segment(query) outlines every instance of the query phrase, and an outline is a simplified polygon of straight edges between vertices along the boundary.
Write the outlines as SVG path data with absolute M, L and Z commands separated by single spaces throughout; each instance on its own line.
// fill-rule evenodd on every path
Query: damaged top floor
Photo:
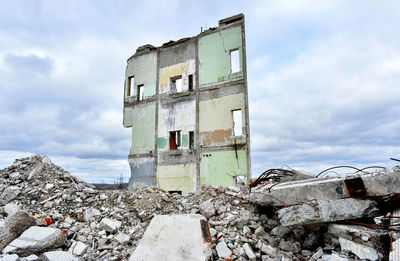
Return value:
M 219 26 L 202 32 L 196 36 L 168 42 L 159 47 L 148 45 L 141 46 L 128 60 L 126 69 L 123 101 L 124 105 L 124 127 L 132 128 L 132 142 L 129 158 L 131 173 L 130 188 L 136 183 L 143 183 L 147 185 L 156 185 L 168 191 L 175 191 L 185 194 L 195 191 L 203 185 L 233 185 L 239 182 L 246 182 L 250 177 L 250 134 L 248 104 L 244 14 L 239 14 L 219 21 Z

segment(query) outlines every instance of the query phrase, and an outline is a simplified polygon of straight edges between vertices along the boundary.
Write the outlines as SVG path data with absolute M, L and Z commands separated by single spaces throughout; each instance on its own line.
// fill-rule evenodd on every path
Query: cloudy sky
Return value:
M 10 165 L 14 159 L 37 153 L 50 156 L 54 163 L 90 182 L 112 182 L 123 173 L 126 181 L 130 174 L 127 159 L 130 146 L 130 130 L 122 127 L 122 102 L 124 75 L 126 60 L 141 45 L 149 43 L 158 46 L 165 42 L 199 34 L 201 28 L 217 26 L 218 20 L 241 12 L 245 13 L 249 93 L 253 176 L 257 176 L 265 170 L 285 165 L 317 173 L 328 167 L 345 164 L 360 167 L 374 165 L 390 167 L 396 165 L 389 157 L 400 157 L 400 66 L 399 1 L 300 0 L 296 1 L 186 1 L 175 0 L 169 1 L 34 1 L 0 1 L 0 169 Z

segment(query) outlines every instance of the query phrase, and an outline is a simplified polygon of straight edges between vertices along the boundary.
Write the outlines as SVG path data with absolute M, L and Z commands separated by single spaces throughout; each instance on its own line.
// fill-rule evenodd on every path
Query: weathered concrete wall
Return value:
M 179 63 L 160 68 L 160 74 L 159 72 L 160 77 L 159 82 L 159 93 L 161 94 L 170 92 L 170 78 L 172 77 L 181 75 L 183 80 L 182 92 L 183 91 L 188 91 L 189 89 L 189 75 L 193 75 L 193 84 L 195 81 L 195 61 L 194 59 L 190 59 L 181 63 Z
M 156 88 L 157 56 L 157 52 L 153 50 L 153 52 L 133 57 L 128 61 L 126 69 L 125 92 L 125 97 L 127 97 L 127 85 L 129 77 L 134 76 L 135 78 L 135 87 L 132 95 L 135 101 L 137 93 L 137 86 L 144 84 L 144 98 L 147 98 L 156 94 Z
M 182 138 L 181 149 L 189 149 L 189 131 L 195 131 L 196 119 L 196 101 L 189 97 L 185 99 L 178 102 L 168 100 L 166 101 L 161 101 L 159 105 L 158 128 L 158 149 L 162 151 L 169 150 L 169 132 L 172 131 L 181 130 Z
M 234 150 L 232 151 L 226 151 L 204 152 L 201 154 L 200 173 L 200 185 L 205 185 L 203 184 L 219 186 L 220 185 L 230 186 L 235 184 L 235 180 L 234 176 L 243 175 L 246 183 L 247 171 L 247 150 L 237 150 L 237 158 Z
M 155 159 L 152 157 L 145 157 L 143 158 L 131 158 L 128 160 L 130 165 L 131 171 L 131 176 L 129 180 L 129 190 L 133 190 L 135 182 L 136 183 L 142 183 L 149 186 L 154 186 L 154 175 Z
M 185 62 L 190 59 L 194 59 L 195 57 L 195 44 L 196 40 L 195 39 L 191 39 L 181 44 L 177 44 L 167 47 L 161 47 L 160 52 L 160 62 L 159 64 L 160 68 L 180 63 Z
M 233 27 L 200 37 L 198 41 L 199 55 L 199 84 L 202 85 L 214 83 L 220 83 L 243 78 L 243 59 L 242 36 L 241 25 Z M 239 49 L 240 65 L 241 71 L 233 74 L 230 73 L 230 50 L 234 49 Z
M 142 153 L 149 153 L 155 149 L 155 118 L 156 102 L 148 103 L 140 104 L 136 105 L 131 111 L 131 120 L 133 128 L 132 129 L 132 146 L 129 154 Z
M 195 192 L 196 188 L 196 164 L 179 164 L 177 165 L 159 165 L 157 169 L 157 182 L 159 186 L 165 190 L 172 191 L 182 191 L 182 194 L 186 195 L 186 194 L 191 192 Z
M 244 94 L 242 93 L 208 100 L 200 101 L 199 108 L 199 128 L 200 142 L 201 146 L 206 147 L 214 146 L 229 145 L 233 143 L 232 141 L 233 131 L 232 132 L 233 125 L 232 110 L 242 109 L 242 126 L 243 138 L 245 138 L 246 132 Z

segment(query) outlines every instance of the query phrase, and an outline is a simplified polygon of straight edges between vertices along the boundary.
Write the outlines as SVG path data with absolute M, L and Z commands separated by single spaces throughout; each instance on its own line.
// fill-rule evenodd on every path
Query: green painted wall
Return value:
M 138 105 L 133 109 L 131 114 L 132 124 L 132 146 L 130 152 L 131 154 L 138 153 L 147 153 L 150 151 L 154 151 L 155 147 L 155 117 L 156 103 L 151 103 L 149 104 L 142 104 Z
M 156 82 L 157 60 L 157 52 L 156 51 L 146 54 L 140 55 L 130 59 L 127 64 L 126 72 L 125 91 L 125 98 L 127 95 L 127 89 L 128 77 L 135 76 L 135 86 L 133 94 L 130 96 L 136 97 L 137 93 L 137 86 L 143 84 L 144 88 L 144 98 L 152 96 L 156 94 Z
M 231 177 L 239 174 L 247 176 L 247 157 L 246 150 L 237 150 L 238 157 L 237 161 L 235 151 L 204 152 L 201 154 L 200 171 L 200 185 L 212 185 L 216 186 L 220 185 L 229 186 L 234 185 L 234 178 Z
M 228 29 L 204 36 L 199 39 L 199 58 L 200 62 L 199 67 L 199 77 L 200 85 L 218 82 L 224 82 L 243 78 L 243 71 L 238 72 L 234 74 L 230 74 L 230 50 L 239 48 L 240 66 L 241 70 L 243 69 L 243 58 L 241 27 L 237 26 Z

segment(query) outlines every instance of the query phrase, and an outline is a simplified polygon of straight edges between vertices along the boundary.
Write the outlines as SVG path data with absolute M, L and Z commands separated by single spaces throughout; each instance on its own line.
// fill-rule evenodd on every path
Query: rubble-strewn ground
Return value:
M 280 226 L 276 212 L 271 208 L 260 208 L 249 202 L 248 187 L 204 187 L 201 192 L 184 197 L 178 194 L 171 194 L 154 187 L 141 187 L 134 192 L 120 191 L 99 191 L 92 185 L 85 182 L 52 163 L 49 158 L 37 155 L 29 158 L 17 159 L 12 166 L 0 171 L 0 233 L 5 233 L 5 220 L 19 210 L 25 211 L 30 216 L 35 218 L 38 225 L 61 229 L 66 236 L 66 242 L 62 245 L 50 250 L 70 251 L 69 257 L 74 257 L 78 260 L 128 260 L 130 254 L 136 247 L 154 215 L 200 213 L 208 219 L 212 240 L 211 246 L 214 260 L 360 260 L 354 254 L 341 250 L 338 246 L 326 238 L 327 225 L 314 225 L 291 227 Z M 39 257 L 43 260 L 58 260 L 56 256 L 67 252 L 52 252 L 45 254 L 36 251 L 30 260 Z M 0 260 L 19 260 L 11 259 L 11 255 L 0 254 Z

